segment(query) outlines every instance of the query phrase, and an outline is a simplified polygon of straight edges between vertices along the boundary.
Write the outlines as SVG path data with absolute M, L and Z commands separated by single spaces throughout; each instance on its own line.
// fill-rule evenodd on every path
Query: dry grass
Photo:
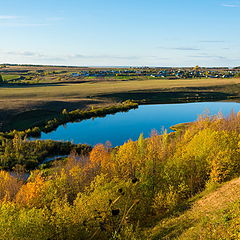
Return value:
M 14 99 L 0 100 L 0 130 L 6 130 L 13 129 L 21 127 L 22 128 L 26 127 L 27 128 L 31 126 L 37 120 L 45 121 L 53 118 L 60 112 L 64 109 L 68 109 L 70 111 L 77 109 L 81 109 L 85 110 L 90 108 L 92 106 L 100 106 L 104 107 L 113 105 L 114 103 L 107 99 L 87 99 L 83 98 L 75 99 L 68 99 L 64 100 L 60 99 L 49 99 Z
M 22 86 L 14 87 L 4 87 L 0 88 L 0 99 L 12 99 L 45 99 L 47 98 L 52 99 L 56 98 L 60 99 L 77 98 L 83 98 L 89 96 L 94 96 L 103 94 L 120 93 L 139 90 L 156 90 L 174 88 L 199 87 L 219 86 L 233 84 L 240 84 L 240 78 L 236 78 L 234 79 L 213 79 L 175 80 L 156 80 L 134 81 L 117 81 L 113 83 L 105 82 L 100 82 L 72 84 L 65 84 L 54 86 L 49 86 L 41 85 L 43 86 L 21 87 Z
M 151 236 L 147 239 L 155 239 L 153 240 L 162 239 L 188 239 L 188 233 L 191 237 L 191 230 L 198 229 L 198 223 L 200 226 L 205 219 L 209 219 L 209 221 L 217 219 L 219 215 L 219 211 L 222 211 L 226 208 L 231 204 L 239 200 L 240 196 L 240 178 L 238 178 L 226 183 L 219 188 L 213 192 L 208 194 L 195 202 L 191 208 L 178 217 L 169 218 L 162 221 L 151 230 L 149 235 Z
M 190 212 L 192 214 L 205 215 L 214 211 L 217 211 L 223 208 L 228 204 L 235 201 L 239 200 L 240 194 L 240 178 L 233 180 L 226 184 L 225 184 L 215 192 L 209 194 L 198 201 L 194 204 Z

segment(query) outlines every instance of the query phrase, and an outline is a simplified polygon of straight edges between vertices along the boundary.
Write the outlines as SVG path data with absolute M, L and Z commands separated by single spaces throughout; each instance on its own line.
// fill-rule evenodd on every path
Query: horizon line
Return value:
M 139 65 L 102 65 L 104 66 L 98 65 L 85 65 L 87 66 L 81 65 L 70 65 L 52 64 L 34 64 L 16 63 L 0 63 L 0 65 L 10 65 L 15 66 L 13 65 L 24 66 L 38 66 L 42 67 L 46 66 L 51 67 L 58 67 L 83 68 L 147 68 L 145 67 L 152 68 L 191 68 L 196 66 L 197 65 L 191 66 L 157 66 Z M 201 68 L 227 68 L 229 69 L 236 68 L 240 67 L 240 65 L 238 66 L 198 66 Z

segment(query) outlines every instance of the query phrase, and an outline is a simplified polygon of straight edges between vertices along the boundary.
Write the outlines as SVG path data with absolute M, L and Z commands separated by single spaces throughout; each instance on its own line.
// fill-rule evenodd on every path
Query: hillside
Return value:
M 223 239 L 239 239 L 240 235 L 239 220 L 240 222 L 240 206 L 239 202 L 240 196 L 240 177 L 224 184 L 209 194 L 203 193 L 204 196 L 193 202 L 189 210 L 185 211 L 177 217 L 165 219 L 155 226 L 150 232 L 151 237 L 149 239 L 155 240 L 160 239 L 177 239 L 181 240 L 208 239 L 216 240 Z
M 6 138 L 4 135 L 0 140 L 0 158 L 1 168 L 7 170 L 9 164 L 13 172 L 0 171 L 0 239 L 7 240 L 11 239 L 18 240 L 73 240 L 77 239 L 86 240 L 149 240 L 166 239 L 198 240 L 239 239 L 239 219 L 240 209 L 238 201 L 240 194 L 240 153 L 239 149 L 240 137 L 240 114 L 232 114 L 225 119 L 222 114 L 214 116 L 201 116 L 198 120 L 183 127 L 176 127 L 176 132 L 170 134 L 164 133 L 160 135 L 154 130 L 149 138 L 144 138 L 142 134 L 137 141 L 130 140 L 122 145 L 112 149 L 109 144 L 98 144 L 92 149 L 85 146 L 73 146 L 69 143 L 59 143 L 48 141 L 28 141 L 18 132 L 14 132 L 14 136 Z M 57 147 L 66 154 L 71 150 L 69 157 L 64 160 L 58 160 L 49 165 L 36 167 L 39 159 L 48 153 L 44 150 L 55 151 Z M 24 174 L 24 169 L 34 169 L 27 180 L 20 177 Z

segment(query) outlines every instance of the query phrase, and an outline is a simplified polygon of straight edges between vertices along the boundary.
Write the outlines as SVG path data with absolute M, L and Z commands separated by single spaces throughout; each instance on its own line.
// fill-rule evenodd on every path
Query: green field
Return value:
M 21 77 L 18 75 L 2 75 L 4 81 L 9 81 L 16 80 Z

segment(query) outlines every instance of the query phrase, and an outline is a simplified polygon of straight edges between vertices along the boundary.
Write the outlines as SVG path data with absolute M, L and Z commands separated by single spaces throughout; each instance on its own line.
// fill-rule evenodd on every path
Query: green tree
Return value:
M 1 74 L 0 75 L 0 83 L 3 83 L 4 81 L 4 80 Z

